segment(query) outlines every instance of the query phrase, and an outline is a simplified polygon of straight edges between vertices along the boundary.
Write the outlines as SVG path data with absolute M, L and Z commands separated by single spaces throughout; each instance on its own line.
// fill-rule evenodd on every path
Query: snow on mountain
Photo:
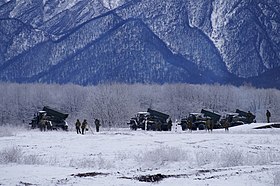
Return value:
M 213 5 L 213 11 L 211 18 L 213 31 L 210 37 L 214 39 L 217 44 L 217 48 L 221 51 L 221 54 L 230 72 L 242 77 L 256 76 L 269 69 L 279 66 L 280 57 L 279 48 L 279 30 L 280 26 L 278 22 L 280 18 L 279 15 L 280 11 L 279 6 L 279 1 L 269 1 L 265 2 L 261 1 L 241 1 L 237 0 L 235 1 L 214 1 Z
M 195 78 L 199 77 L 196 82 L 204 83 L 206 79 L 211 79 L 207 82 L 214 82 L 239 84 L 245 81 L 258 86 L 258 82 L 253 79 L 270 70 L 279 67 L 280 61 L 279 8 L 280 2 L 271 0 L 264 2 L 260 0 L 255 1 L 245 0 L 224 1 L 218 0 L 213 1 L 207 0 L 170 0 L 164 1 L 130 0 L 73 0 L 69 1 L 57 0 L 12 0 L 0 2 L 0 28 L 5 31 L 0 32 L 0 62 L 0 79 L 5 81 L 34 82 L 42 81 L 51 82 L 73 82 L 81 84 L 92 84 L 111 81 L 110 74 L 115 74 L 111 68 L 113 63 L 114 69 L 120 68 L 126 73 L 115 80 L 122 82 L 155 82 L 159 83 L 166 82 L 193 82 Z M 143 48 L 136 50 L 138 55 L 130 51 L 136 46 L 145 47 L 149 40 L 153 41 L 156 36 L 168 49 L 173 59 L 165 59 L 166 63 L 162 67 L 167 74 L 163 73 L 161 80 L 151 75 L 155 73 L 156 65 L 150 57 L 154 53 Z M 133 19 L 143 23 L 151 33 L 151 38 L 139 37 L 137 32 L 129 32 L 129 37 L 121 33 L 116 34 L 115 29 L 118 25 Z M 58 77 L 59 79 L 46 79 L 53 76 L 52 65 L 60 65 L 60 71 L 56 70 L 57 75 L 65 73 L 76 66 L 68 67 L 66 61 L 77 61 L 79 68 L 76 78 L 62 79 L 69 76 Z M 101 43 L 105 36 L 111 39 L 106 39 L 105 47 L 89 47 L 94 43 Z M 122 52 L 123 56 L 129 56 L 124 59 L 115 57 L 121 54 L 115 52 L 114 47 L 123 48 Z M 92 71 L 103 75 L 96 79 L 89 78 Z M 134 66 L 146 66 L 145 72 L 141 72 L 142 76 L 136 74 L 141 71 Z M 174 77 L 170 77 L 169 73 L 179 66 L 180 70 L 174 72 Z M 175 56 L 180 56 L 179 62 L 175 65 L 169 61 L 176 61 Z M 279 87 L 273 83 L 273 76 L 268 87 Z M 105 19 L 108 16 L 113 16 L 116 22 Z M 187 75 L 194 67 L 196 75 Z M 14 64 L 23 66 L 20 70 L 15 69 Z M 139 39 L 126 42 L 126 37 Z M 88 65 L 92 66 L 88 74 L 82 72 L 88 70 Z M 139 59 L 134 59 L 133 55 L 144 56 Z M 105 61 L 102 53 L 111 58 Z M 13 22 L 13 24 L 6 25 L 6 22 Z M 86 82 L 80 79 L 89 79 Z M 40 73 L 45 74 L 40 78 Z M 25 68 L 34 66 L 34 68 Z M 96 56 L 92 56 L 95 52 Z

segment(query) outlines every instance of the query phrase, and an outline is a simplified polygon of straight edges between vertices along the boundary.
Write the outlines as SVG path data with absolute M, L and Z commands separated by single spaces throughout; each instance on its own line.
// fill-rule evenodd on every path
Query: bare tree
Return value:
M 33 114 L 47 105 L 69 113 L 68 121 L 73 124 L 76 119 L 86 119 L 92 124 L 95 118 L 100 119 L 104 127 L 124 127 L 130 118 L 139 111 L 145 111 L 149 108 L 157 109 L 170 115 L 174 120 L 179 119 L 187 115 L 191 112 L 199 112 L 203 108 L 208 108 L 223 111 L 234 112 L 237 108 L 243 110 L 255 113 L 258 121 L 265 121 L 265 112 L 268 108 L 272 114 L 272 120 L 276 121 L 280 119 L 280 91 L 276 89 L 259 89 L 249 86 L 244 86 L 238 87 L 227 85 L 202 85 L 180 84 L 151 85 L 135 84 L 131 85 L 123 84 L 113 84 L 90 86 L 85 87 L 73 84 L 61 85 L 54 84 L 50 85 L 46 84 L 28 84 L 0 83 L 0 124 L 17 124 L 28 123 L 33 116 Z

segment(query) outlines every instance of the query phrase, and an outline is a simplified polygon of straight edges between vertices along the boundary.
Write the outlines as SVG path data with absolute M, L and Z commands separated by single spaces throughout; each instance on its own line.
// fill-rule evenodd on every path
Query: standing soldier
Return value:
M 47 120 L 41 119 L 39 123 L 40 127 L 40 131 L 46 131 L 46 124 Z
M 270 123 L 271 112 L 270 114 L 269 110 L 267 110 L 266 115 L 268 124 L 269 123 Z
M 78 118 L 75 124 L 77 133 L 77 134 L 81 134 L 81 129 L 80 131 L 81 124 Z
M 211 122 L 210 118 L 207 118 L 206 123 L 206 128 L 209 133 L 211 126 Z
M 82 130 L 82 134 L 84 135 L 85 134 L 85 130 L 87 126 L 87 120 L 85 118 L 84 121 L 83 121 L 81 126 Z
M 213 130 L 214 126 L 214 122 L 212 118 L 210 120 L 210 127 L 211 133 Z
M 224 123 L 224 125 L 225 131 L 229 131 L 229 126 L 230 124 L 227 118 Z
M 100 122 L 98 119 L 95 119 L 96 132 L 99 132 Z
M 161 128 L 162 123 L 158 120 L 156 120 L 156 131 L 162 131 L 162 126 Z
M 170 118 L 168 121 L 168 131 L 171 131 L 172 127 L 172 120 Z
M 192 131 L 192 123 L 191 119 L 188 119 L 187 122 L 188 129 L 189 129 L 191 133 Z
M 247 123 L 249 123 L 249 124 L 253 122 L 253 115 L 249 110 L 246 117 Z

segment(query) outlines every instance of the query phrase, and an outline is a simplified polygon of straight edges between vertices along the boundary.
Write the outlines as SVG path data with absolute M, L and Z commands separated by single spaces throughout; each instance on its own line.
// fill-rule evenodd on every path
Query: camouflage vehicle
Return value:
M 213 129 L 217 129 L 222 128 L 220 121 L 220 120 L 222 116 L 220 113 L 207 109 L 202 109 L 201 112 L 202 113 L 204 114 L 204 117 L 207 117 L 211 119 L 213 123 Z
M 148 108 L 147 112 L 138 112 L 135 117 L 131 118 L 129 123 L 126 123 L 129 125 L 132 130 L 136 130 L 139 128 L 141 128 L 143 130 L 163 131 L 167 131 L 168 129 L 167 119 L 169 118 L 169 115 L 163 113 L 155 110 L 149 109 Z
M 186 118 L 182 118 L 180 123 L 178 124 L 181 125 L 183 131 L 186 131 L 184 130 L 188 129 L 188 122 L 191 122 L 192 124 L 192 130 L 198 130 L 196 129 L 203 130 L 205 129 L 205 126 L 207 118 L 201 113 L 190 113 Z
M 178 124 L 181 125 L 183 131 L 187 129 L 188 128 L 187 126 L 188 122 L 191 122 L 192 124 L 192 130 L 202 130 L 206 129 L 206 121 L 209 119 L 211 119 L 213 123 L 213 127 L 214 129 L 221 128 L 221 125 L 219 121 L 220 121 L 221 115 L 216 112 L 215 112 L 211 110 L 203 109 L 202 108 L 201 113 L 190 113 L 188 117 L 181 119 L 181 122 Z
M 238 125 L 242 125 L 246 122 L 243 122 L 247 119 L 246 118 L 241 116 L 237 113 L 224 113 L 224 114 L 221 119 L 220 122 L 223 125 L 227 119 L 229 121 L 230 125 L 229 127 L 238 126 Z
M 136 117 L 131 118 L 128 124 L 132 130 L 137 130 L 138 128 L 142 128 L 140 129 L 145 130 L 145 123 L 150 114 L 151 113 L 145 112 L 139 112 L 134 116 Z
M 238 109 L 237 108 L 235 113 L 225 113 L 222 118 L 220 122 L 223 125 L 227 119 L 229 121 L 230 125 L 229 127 L 237 126 L 239 125 L 248 124 L 254 122 L 256 122 L 255 117 L 256 119 L 256 116 L 249 112 L 245 112 Z
M 256 122 L 255 118 L 257 117 L 249 111 L 247 112 L 237 109 L 236 108 L 236 113 L 238 113 L 238 117 L 239 115 L 240 119 L 241 117 L 243 122 L 248 124 L 250 123 L 254 123 Z
M 46 128 L 49 130 L 54 130 L 59 129 L 59 128 L 67 131 L 68 129 L 68 125 L 66 121 L 65 121 L 68 116 L 68 114 L 66 114 L 51 108 L 47 106 L 46 106 L 40 111 L 38 111 L 35 115 L 34 113 L 34 117 L 29 124 L 30 125 L 32 129 L 39 128 L 42 130 Z

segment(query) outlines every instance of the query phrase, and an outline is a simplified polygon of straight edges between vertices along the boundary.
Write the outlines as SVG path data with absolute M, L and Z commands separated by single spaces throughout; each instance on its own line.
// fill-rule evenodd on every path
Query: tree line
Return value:
M 186 116 L 191 112 L 200 112 L 202 108 L 212 109 L 218 111 L 233 112 L 237 109 L 253 112 L 256 116 L 258 122 L 266 121 L 265 117 L 265 113 L 268 108 L 272 114 L 271 122 L 280 120 L 280 91 L 276 89 L 259 89 L 249 86 L 243 86 L 237 87 L 229 85 L 217 85 L 169 84 L 158 85 L 154 84 L 105 84 L 94 86 L 83 86 L 71 84 L 62 85 L 54 84 L 30 84 L 0 83 L 0 124 L 21 125 L 27 125 L 31 120 L 34 114 L 45 106 L 49 106 L 70 114 L 67 120 L 71 127 L 77 118 L 82 119 L 86 119 L 92 124 L 95 118 L 99 118 L 103 127 L 124 127 L 131 117 L 140 111 L 145 111 L 150 108 L 169 114 L 173 121 L 178 120 Z

